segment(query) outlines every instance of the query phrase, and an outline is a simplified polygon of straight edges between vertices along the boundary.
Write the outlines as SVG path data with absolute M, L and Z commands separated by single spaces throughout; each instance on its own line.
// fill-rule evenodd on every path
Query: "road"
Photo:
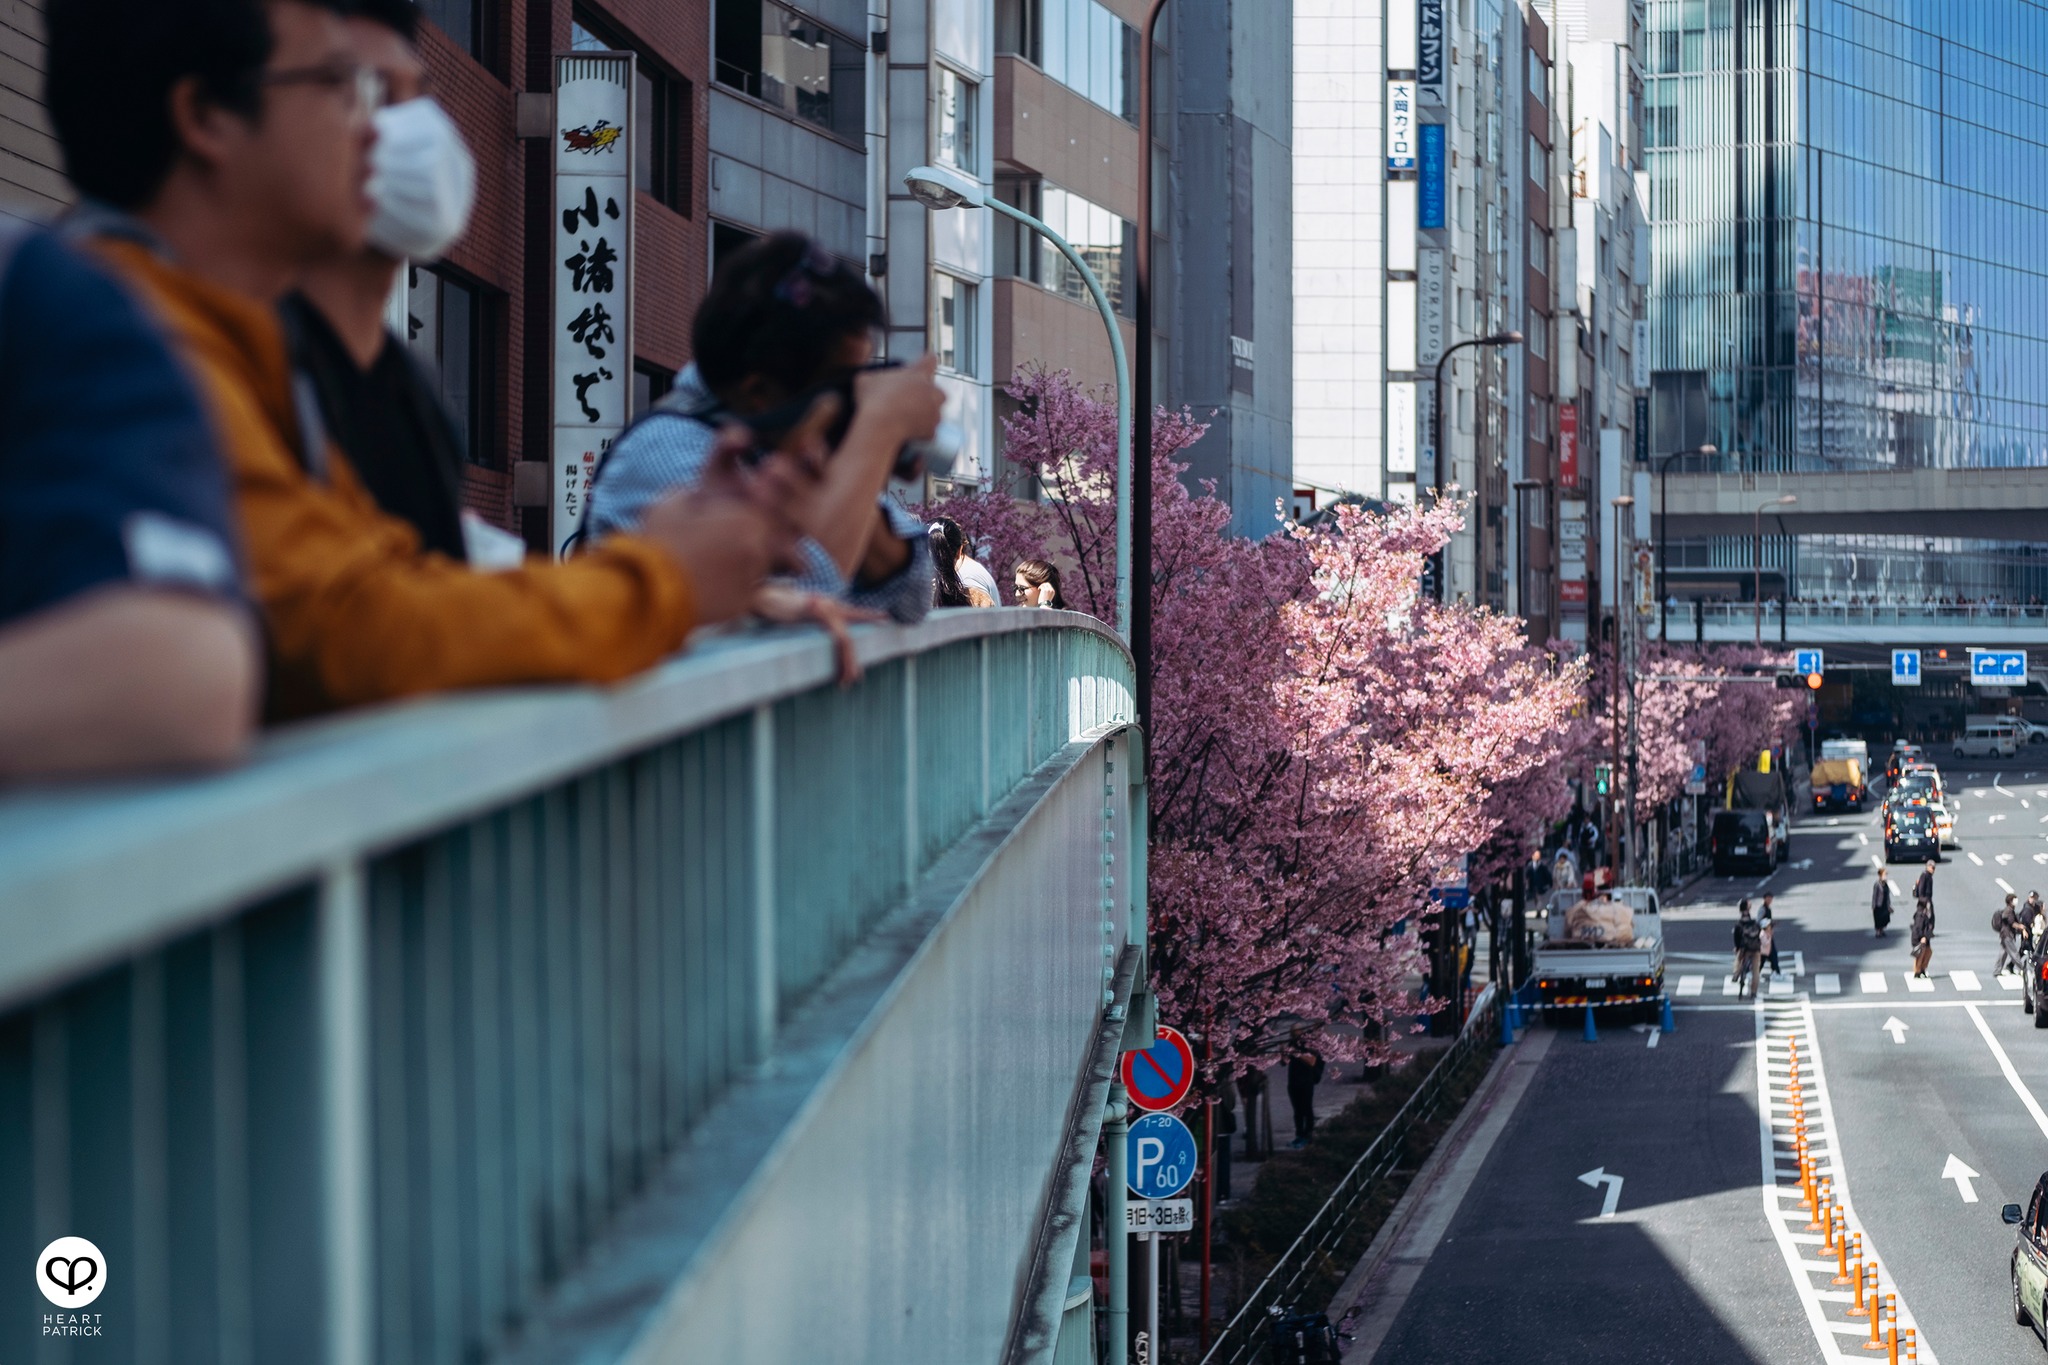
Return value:
M 2022 1012 L 2017 980 L 1992 977 L 1998 947 L 1988 921 L 2007 889 L 2048 891 L 2048 753 L 2004 761 L 1950 759 L 1942 766 L 1958 808 L 1958 843 L 1937 870 L 1937 936 L 1930 981 L 1909 983 L 1903 911 L 1884 940 L 1873 937 L 1867 901 L 1880 843 L 1876 811 L 1798 820 L 1788 865 L 1769 878 L 1704 879 L 1666 913 L 1675 1032 L 1604 1030 L 1597 1046 L 1581 1043 L 1576 1022 L 1555 1040 L 1469 1188 L 1449 1194 L 1457 1209 L 1371 1359 L 1391 1364 L 1424 1360 L 1808 1362 L 1885 1359 L 1861 1348 L 1867 1320 L 1846 1315 L 1850 1304 L 1798 1198 L 1789 1148 L 1769 1135 L 1788 1132 L 1794 1048 L 1814 1147 L 1920 1346 L 1919 1360 L 1957 1364 L 2031 1356 L 2042 1348 L 2010 1315 L 2007 1264 L 2015 1240 L 1999 1206 L 2026 1200 L 2048 1159 L 2048 1033 Z M 1724 995 L 1734 902 L 1773 892 L 1783 966 L 1799 973 L 1757 1002 Z M 1900 904 L 1909 910 L 1915 867 L 1892 870 Z M 1613 1216 L 1601 1216 L 1608 1186 L 1594 1172 L 1623 1178 Z

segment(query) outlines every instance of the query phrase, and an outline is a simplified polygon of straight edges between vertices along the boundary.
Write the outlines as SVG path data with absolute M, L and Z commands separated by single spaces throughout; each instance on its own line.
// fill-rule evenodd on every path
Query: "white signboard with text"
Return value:
M 632 98 L 635 58 L 629 52 L 579 52 L 557 56 L 554 143 L 554 261 L 551 537 L 556 557 L 566 555 L 580 533 L 597 465 L 631 416 L 633 346 L 631 326 L 633 209 Z
M 1387 420 L 1388 424 L 1387 467 L 1388 474 L 1415 474 L 1417 467 L 1417 432 L 1418 428 L 1417 385 L 1411 381 L 1392 381 L 1387 386 Z

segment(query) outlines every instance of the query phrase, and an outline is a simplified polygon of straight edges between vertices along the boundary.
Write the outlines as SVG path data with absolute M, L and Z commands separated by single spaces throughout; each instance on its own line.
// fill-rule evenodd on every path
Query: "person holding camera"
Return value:
M 926 527 L 884 494 L 892 472 L 915 475 L 916 449 L 938 431 L 945 396 L 933 380 L 936 364 L 931 356 L 901 367 L 875 365 L 874 333 L 886 322 L 882 302 L 859 273 L 803 234 L 782 231 L 747 245 L 720 268 L 693 322 L 694 361 L 679 374 L 674 389 L 614 441 L 593 483 L 585 527 L 588 541 L 631 532 L 659 499 L 702 478 L 720 426 L 740 422 L 768 445 L 823 395 L 834 394 L 841 407 L 822 481 L 805 523 L 794 587 L 821 598 L 839 599 L 910 624 L 922 619 L 931 608 L 933 574 Z M 765 614 L 788 620 L 788 612 L 766 609 Z

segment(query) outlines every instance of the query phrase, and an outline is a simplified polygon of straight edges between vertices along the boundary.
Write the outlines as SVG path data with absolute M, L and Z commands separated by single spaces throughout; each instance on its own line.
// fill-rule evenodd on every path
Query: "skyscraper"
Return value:
M 1645 142 L 1655 260 L 1650 303 L 1653 455 L 1715 444 L 1731 468 L 1841 473 L 1916 467 L 1952 469 L 2048 465 L 2048 345 L 2039 336 L 2048 305 L 2048 212 L 2029 191 L 2048 167 L 2048 7 L 2023 0 L 1650 0 Z M 1933 542 L 1871 540 L 1850 517 L 1838 530 L 1766 547 L 1763 592 L 1998 595 L 2028 591 L 2030 550 L 2020 546 L 1950 540 L 1940 582 L 1926 578 Z M 1672 548 L 1673 581 L 1704 589 L 1749 573 L 1747 536 Z

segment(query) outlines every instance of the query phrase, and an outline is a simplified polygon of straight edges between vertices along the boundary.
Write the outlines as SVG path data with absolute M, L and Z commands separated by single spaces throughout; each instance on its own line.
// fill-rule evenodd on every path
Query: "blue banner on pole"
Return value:
M 1425 230 L 1445 228 L 1446 203 L 1445 176 L 1445 128 L 1443 124 L 1425 123 L 1420 126 L 1419 161 L 1419 211 L 1418 226 Z

